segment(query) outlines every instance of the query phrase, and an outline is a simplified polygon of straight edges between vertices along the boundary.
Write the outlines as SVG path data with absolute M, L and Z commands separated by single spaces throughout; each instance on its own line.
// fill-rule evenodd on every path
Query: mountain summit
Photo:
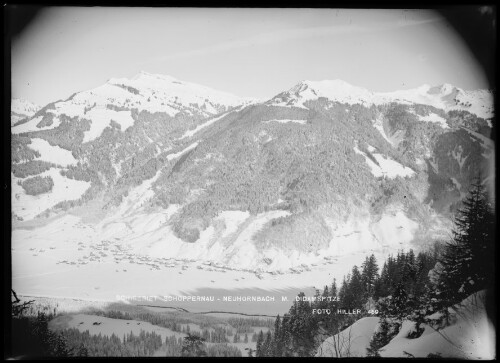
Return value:
M 148 109 L 153 109 L 160 110 L 163 103 L 177 110 L 179 106 L 186 107 L 197 107 L 204 110 L 207 114 L 213 115 L 224 111 L 231 107 L 239 106 L 250 100 L 241 98 L 228 93 L 215 90 L 211 88 L 193 83 L 181 81 L 171 76 L 165 75 L 153 74 L 142 71 L 130 79 L 122 78 L 109 80 L 107 84 L 118 87 L 128 87 L 129 91 L 148 99 Z M 171 115 L 175 114 L 176 111 L 172 110 Z M 166 107 L 163 107 L 163 113 Z

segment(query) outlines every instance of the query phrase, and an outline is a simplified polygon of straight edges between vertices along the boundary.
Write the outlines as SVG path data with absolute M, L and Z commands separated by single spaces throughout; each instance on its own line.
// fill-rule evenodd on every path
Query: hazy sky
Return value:
M 12 40 L 12 96 L 25 98 L 41 105 L 69 97 L 72 93 L 97 87 L 110 78 L 131 77 L 142 70 L 152 73 L 168 74 L 181 80 L 197 83 L 238 95 L 267 99 L 303 80 L 341 79 L 355 85 L 375 91 L 390 91 L 416 87 L 426 83 L 433 85 L 447 83 L 466 89 L 488 88 L 488 83 L 474 58 L 452 28 L 435 12 L 419 10 L 346 10 L 310 9 L 186 9 L 164 8 L 79 8 L 57 7 L 46 9 L 19 37 Z

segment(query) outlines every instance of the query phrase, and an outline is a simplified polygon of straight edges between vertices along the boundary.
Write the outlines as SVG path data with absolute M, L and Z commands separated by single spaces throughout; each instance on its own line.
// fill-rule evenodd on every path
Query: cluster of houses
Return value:
M 93 262 L 103 262 L 103 260 L 119 265 L 126 263 L 149 266 L 150 270 L 160 270 L 163 268 L 168 268 L 181 267 L 182 271 L 189 269 L 188 262 L 197 262 L 194 260 L 178 260 L 170 258 L 158 258 L 145 255 L 140 255 L 130 252 L 130 247 L 122 244 L 118 241 L 114 242 L 107 240 L 102 240 L 100 242 L 87 246 L 82 242 L 78 242 L 78 251 L 82 251 L 90 249 L 90 253 L 81 257 L 76 261 L 71 261 L 65 260 L 57 262 L 58 263 L 81 266 Z M 224 273 L 230 270 L 237 270 L 217 262 L 202 262 L 196 269 L 214 272 L 220 272 Z M 305 264 L 288 269 L 288 273 L 295 274 L 299 274 L 305 271 L 310 271 L 310 267 Z M 254 273 L 257 278 L 264 279 L 264 271 L 260 270 L 254 271 L 248 270 L 247 272 Z M 334 264 L 336 259 L 333 257 L 324 257 L 324 264 Z M 281 271 L 267 272 L 273 275 L 279 275 L 285 273 Z M 116 270 L 118 272 L 122 271 L 127 273 L 126 269 L 121 268 Z M 37 252 L 35 248 L 29 250 Z M 42 248 L 38 252 L 45 252 Z M 49 248 L 54 250 L 54 247 Z

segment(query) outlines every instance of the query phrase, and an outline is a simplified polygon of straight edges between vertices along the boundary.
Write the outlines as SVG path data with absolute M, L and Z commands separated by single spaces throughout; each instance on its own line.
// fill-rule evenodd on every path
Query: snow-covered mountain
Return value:
M 414 89 L 402 90 L 391 92 L 372 92 L 360 87 L 354 86 L 342 80 L 326 80 L 324 81 L 302 81 L 286 92 L 279 94 L 270 101 L 270 104 L 303 107 L 307 101 L 316 100 L 323 97 L 333 101 L 350 104 L 361 104 L 366 106 L 386 104 L 392 102 L 407 104 L 421 104 L 435 107 L 446 111 L 455 110 L 465 110 L 487 120 L 493 117 L 493 108 L 494 98 L 491 91 L 485 90 L 466 91 L 448 84 L 432 86 L 426 84 Z
M 41 107 L 25 99 L 19 99 L 15 98 L 11 100 L 11 126 L 12 126 L 19 121 L 27 117 L 34 115 Z
M 92 91 L 92 95 L 98 98 L 107 98 L 109 101 L 109 96 L 113 95 L 113 102 L 123 105 L 128 104 L 136 104 L 141 108 L 153 112 L 168 112 L 172 117 L 183 108 L 194 108 L 197 110 L 203 110 L 207 116 L 211 116 L 222 113 L 231 108 L 254 101 L 253 99 L 247 99 L 238 97 L 231 94 L 219 91 L 193 83 L 185 82 L 170 76 L 152 74 L 142 71 L 131 79 L 121 78 L 115 78 L 111 79 L 103 86 Z M 124 88 L 133 93 L 135 97 L 124 99 L 122 92 L 116 92 L 116 88 L 112 87 Z M 83 99 L 86 94 L 79 94 L 77 99 Z M 168 106 L 166 111 L 164 106 Z
M 103 85 L 46 106 L 22 123 L 12 128 L 12 210 L 15 227 L 33 222 L 44 224 L 48 217 L 76 213 L 93 228 L 85 228 L 91 240 L 115 240 L 130 246 L 130 253 L 168 258 L 204 260 L 237 269 L 276 272 L 296 271 L 333 257 L 372 251 L 392 251 L 405 247 L 417 247 L 448 235 L 451 224 L 451 215 L 467 191 L 473 177 L 480 171 L 490 183 L 494 182 L 491 170 L 494 152 L 490 125 L 493 107 L 490 91 L 467 92 L 448 85 L 387 93 L 376 93 L 339 81 L 303 82 L 265 102 L 244 99 L 167 76 L 153 75 L 143 72 L 130 79 L 112 79 Z M 67 233 L 78 236 L 83 224 L 75 223 L 67 227 Z M 95 221 L 88 214 L 100 216 Z
M 83 142 L 87 142 L 96 139 L 109 124 L 112 120 L 118 123 L 124 131 L 135 123 L 131 115 L 131 110 L 144 111 L 151 113 L 163 113 L 171 117 L 182 115 L 189 117 L 205 118 L 254 101 L 254 100 L 241 98 L 203 86 L 178 80 L 170 76 L 152 74 L 145 72 L 141 72 L 130 79 L 124 78 L 111 79 L 103 85 L 87 91 L 76 93 L 66 100 L 52 103 L 44 107 L 44 109 L 28 122 L 15 126 L 11 131 L 16 134 L 54 129 L 60 125 L 62 117 L 85 119 L 90 121 L 90 130 L 86 131 Z

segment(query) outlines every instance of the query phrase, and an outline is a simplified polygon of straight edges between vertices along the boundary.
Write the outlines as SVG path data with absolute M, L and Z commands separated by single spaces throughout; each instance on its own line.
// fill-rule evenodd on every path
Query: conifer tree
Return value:
M 273 356 L 278 356 L 278 357 L 282 356 L 283 341 L 282 336 L 283 335 L 280 315 L 278 313 L 278 315 L 275 321 L 274 332 L 273 346 L 274 350 L 273 352 Z
M 374 292 L 375 282 L 378 277 L 378 267 L 374 253 L 372 255 L 366 258 L 362 266 L 362 281 L 365 295 L 365 299 L 373 296 Z
M 258 336 L 257 337 L 257 333 L 254 332 L 254 335 L 253 333 L 251 341 L 253 342 L 257 342 Z
M 379 350 L 381 348 L 388 344 L 397 332 L 391 326 L 387 319 L 381 317 L 379 327 L 377 331 L 373 336 L 367 349 L 367 357 L 380 357 Z
M 203 338 L 196 336 L 197 335 L 188 334 L 183 340 L 181 355 L 190 357 L 197 356 L 206 356 L 206 353 L 204 349 Z
M 364 292 L 362 278 L 361 274 L 357 266 L 355 265 L 352 270 L 349 280 L 345 280 L 345 286 L 344 282 L 340 292 L 344 295 L 341 298 L 341 302 L 342 306 L 348 309 L 361 308 L 363 305 L 364 296 Z
M 335 297 L 337 297 L 338 293 L 337 288 L 336 278 L 335 280 L 335 277 L 332 283 L 332 285 L 330 289 L 330 296 Z
M 281 321 L 280 337 L 278 338 L 281 345 L 281 356 L 288 356 L 292 355 L 291 352 L 292 348 L 291 345 L 291 327 L 290 329 L 291 322 L 291 318 L 290 314 L 286 313 L 285 313 Z
M 348 295 L 348 286 L 350 277 L 349 273 L 348 275 L 343 277 L 343 280 L 340 286 L 339 292 L 338 295 L 342 306 L 345 306 L 346 298 Z
M 265 357 L 273 356 L 273 352 L 272 335 L 270 330 L 268 330 L 265 340 L 262 346 L 262 352 Z
M 256 346 L 256 357 L 260 357 L 264 356 L 263 353 L 263 352 L 264 336 L 263 331 L 261 330 L 258 335 Z
M 438 274 L 437 283 L 433 291 L 433 297 L 436 307 L 446 311 L 446 307 L 456 304 L 472 293 L 484 289 L 492 287 L 494 272 L 494 212 L 483 187 L 477 179 L 472 185 L 470 192 L 464 201 L 462 206 L 457 212 L 455 219 L 455 226 L 452 240 L 446 246 L 442 257 L 439 261 L 439 266 L 435 269 Z
M 298 294 L 298 300 L 295 300 L 290 311 L 290 333 L 292 340 L 291 344 L 293 345 L 294 352 L 300 356 L 309 356 L 314 347 L 315 320 L 312 314 L 312 310 L 311 305 L 308 301 L 304 300 L 305 294 L 302 292 Z

